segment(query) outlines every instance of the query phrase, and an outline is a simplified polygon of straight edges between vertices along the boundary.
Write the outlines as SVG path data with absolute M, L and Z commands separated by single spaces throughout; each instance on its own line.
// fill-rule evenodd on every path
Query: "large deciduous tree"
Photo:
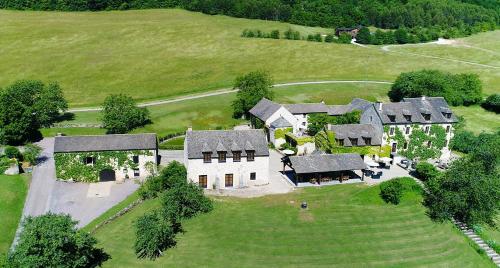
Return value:
M 264 71 L 256 71 L 248 73 L 242 76 L 238 76 L 233 87 L 238 89 L 236 100 L 234 100 L 232 104 L 233 110 L 233 116 L 238 119 L 244 115 L 248 115 L 248 111 L 259 102 L 262 98 L 273 99 L 274 95 L 271 89 L 272 87 L 272 79 L 269 73 Z
M 0 143 L 13 144 L 21 144 L 27 141 L 32 141 L 40 136 L 39 128 L 49 126 L 57 120 L 61 112 L 65 111 L 68 106 L 61 89 L 57 83 L 52 83 L 46 85 L 40 81 L 34 80 L 21 80 L 14 83 L 0 91 Z
M 8 261 L 9 267 L 96 267 L 100 266 L 111 257 L 101 249 L 95 247 L 97 240 L 89 234 L 78 230 L 76 226 L 77 222 L 72 220 L 69 215 L 55 214 L 50 213 L 36 217 L 27 217 L 23 222 L 22 226 L 23 228 L 17 245 L 9 257 Z
M 150 120 L 149 111 L 145 108 L 139 108 L 131 97 L 121 94 L 116 95 L 111 95 L 106 98 L 103 105 L 102 114 L 102 119 L 103 127 L 106 128 L 108 133 L 113 134 L 121 134 L 126 133 L 133 129 L 147 124 Z

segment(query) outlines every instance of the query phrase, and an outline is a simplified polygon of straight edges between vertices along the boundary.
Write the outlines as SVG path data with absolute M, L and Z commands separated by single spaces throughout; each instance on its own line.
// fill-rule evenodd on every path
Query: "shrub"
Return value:
M 314 41 L 314 35 L 310 34 L 308 34 L 307 39 L 307 41 Z
M 320 33 L 318 33 L 314 35 L 314 41 L 318 42 L 322 42 L 323 40 L 323 39 Z
M 492 111 L 496 113 L 500 113 L 500 94 L 493 94 L 489 96 L 488 96 L 486 100 L 483 102 L 482 106 L 486 109 Z
M 32 165 L 34 165 L 36 164 L 36 160 L 39 156 L 42 150 L 43 149 L 39 146 L 34 144 L 28 144 L 25 146 L 25 150 L 23 154 L 23 159 L 28 162 Z
M 160 193 L 169 189 L 176 186 L 181 185 L 187 184 L 187 172 L 185 166 L 177 161 L 173 161 L 161 171 L 159 176 L 153 177 L 148 178 L 141 186 L 138 191 L 139 196 L 144 200 L 157 197 L 159 193 Z
M 158 176 L 154 177 L 149 177 L 146 181 L 142 183 L 138 190 L 138 194 L 139 196 L 142 200 L 151 199 L 157 197 L 159 193 L 163 191 L 161 178 Z
M 175 236 L 176 234 L 171 221 L 163 219 L 155 210 L 155 212 L 144 215 L 138 219 L 135 225 L 136 231 L 136 241 L 134 246 L 135 252 L 138 258 L 145 258 L 154 259 L 160 256 L 164 250 L 176 245 Z
M 272 32 L 271 30 L 270 37 L 273 39 L 280 39 L 280 34 L 279 30 L 273 30 Z
M 380 184 L 380 191 L 381 189 L 380 195 L 383 200 L 388 203 L 391 203 L 396 205 L 400 203 L 400 200 L 403 194 L 403 186 L 401 182 L 397 179 L 394 179 L 387 181 Z
M 22 158 L 22 154 L 20 152 L 16 147 L 10 146 L 6 146 L 4 150 L 4 153 L 6 157 L 11 159 L 14 158 L 18 159 Z
M 325 38 L 325 39 L 324 41 L 328 43 L 330 43 L 334 42 L 334 36 L 332 34 L 328 34 Z
M 458 152 L 468 153 L 473 150 L 475 146 L 477 141 L 477 137 L 471 132 L 467 131 L 460 131 L 456 133 L 455 134 L 450 143 L 450 148 L 453 150 L 460 151 Z
M 351 43 L 352 40 L 352 36 L 346 33 L 341 33 L 338 38 L 338 40 L 337 38 L 338 43 L 348 44 Z
M 439 175 L 439 171 L 432 164 L 425 162 L 421 162 L 417 164 L 416 169 L 416 177 L 421 180 L 424 181 L 437 177 Z
M 190 218 L 200 213 L 207 213 L 213 209 L 212 201 L 203 194 L 203 190 L 193 183 L 188 183 L 190 184 L 179 185 L 166 191 L 162 199 L 163 215 L 167 218 L 177 221 Z

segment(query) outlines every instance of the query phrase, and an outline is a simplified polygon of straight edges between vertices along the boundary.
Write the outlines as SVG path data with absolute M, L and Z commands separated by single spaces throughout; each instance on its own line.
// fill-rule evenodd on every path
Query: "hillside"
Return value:
M 222 88 L 230 87 L 237 75 L 256 69 L 268 69 L 277 82 L 324 80 L 379 80 L 392 81 L 400 72 L 428 68 L 440 69 L 453 72 L 461 72 L 465 69 L 470 72 L 478 73 L 484 82 L 485 92 L 489 93 L 498 91 L 500 76 L 498 69 L 438 58 L 424 58 L 410 54 L 383 51 L 378 47 L 367 48 L 358 46 L 297 41 L 240 38 L 240 33 L 246 28 L 268 31 L 275 29 L 283 31 L 290 27 L 303 33 L 328 32 L 332 30 L 299 26 L 276 22 L 232 18 L 223 16 L 212 16 L 175 9 L 159 10 L 66 13 L 62 12 L 0 11 L 0 52 L 2 56 L 0 63 L 0 88 L 18 79 L 40 79 L 46 81 L 59 81 L 71 106 L 96 106 L 110 93 L 127 93 L 142 101 L 176 96 Z M 498 32 L 487 32 L 470 38 L 491 40 L 493 49 L 498 50 L 499 38 Z M 500 66 L 497 54 L 493 54 L 496 66 Z

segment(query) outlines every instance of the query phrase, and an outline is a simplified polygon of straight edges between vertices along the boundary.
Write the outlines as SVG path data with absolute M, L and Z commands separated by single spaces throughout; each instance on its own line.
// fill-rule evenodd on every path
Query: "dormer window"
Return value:
M 228 153 L 224 151 L 220 151 L 216 153 L 218 153 L 218 161 L 219 163 L 223 163 L 226 162 L 226 153 Z
M 451 117 L 451 113 L 444 112 L 442 113 L 445 118 L 450 119 Z
M 255 157 L 255 151 L 246 151 L 247 155 L 247 161 L 254 161 Z
M 357 146 L 358 144 L 358 139 L 356 138 L 349 138 L 350 142 L 352 146 Z
M 342 139 L 336 139 L 337 144 L 340 146 L 344 146 L 344 140 Z
M 235 151 L 231 152 L 233 153 L 233 162 L 240 162 L 241 160 L 241 151 Z
M 203 155 L 204 163 L 211 163 L 212 161 L 212 153 L 210 152 L 203 152 Z
M 411 115 L 404 115 L 405 120 L 409 122 L 411 122 Z
M 431 114 L 426 113 L 422 113 L 422 118 L 423 116 L 424 120 L 429 121 L 431 118 Z
M 371 145 L 371 138 L 363 138 L 365 145 Z
M 391 122 L 395 122 L 396 116 L 394 115 L 388 115 L 388 117 L 390 121 Z

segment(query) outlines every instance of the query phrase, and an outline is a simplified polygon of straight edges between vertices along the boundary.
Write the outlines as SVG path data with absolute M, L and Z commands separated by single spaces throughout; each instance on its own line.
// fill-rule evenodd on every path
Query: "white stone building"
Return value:
M 269 182 L 269 152 L 268 145 L 264 131 L 259 129 L 252 129 L 248 130 L 219 130 L 197 131 L 187 130 L 184 146 L 184 162 L 186 166 L 188 180 L 197 184 L 202 188 L 217 189 L 240 188 L 268 184 Z

